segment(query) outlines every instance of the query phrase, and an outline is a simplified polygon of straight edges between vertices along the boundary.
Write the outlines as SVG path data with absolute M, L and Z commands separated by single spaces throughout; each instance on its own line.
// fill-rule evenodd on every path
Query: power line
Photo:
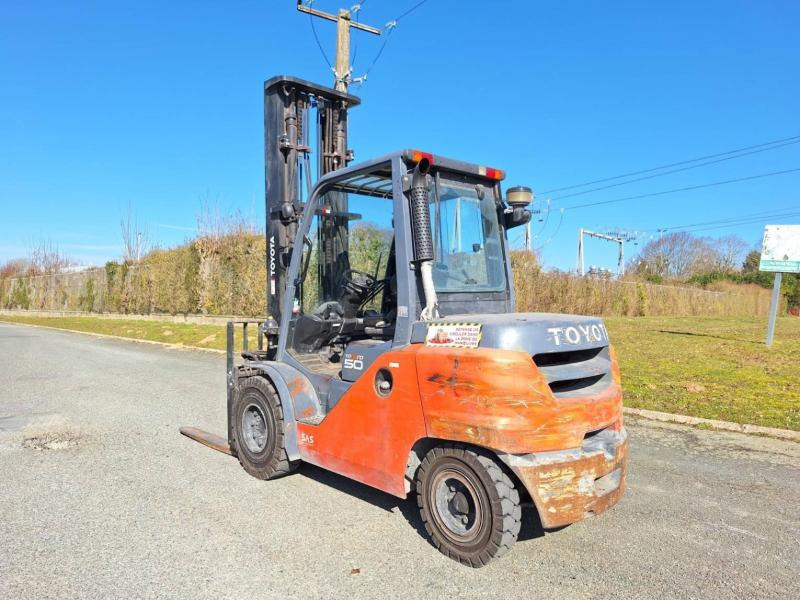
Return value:
M 413 12 L 421 6 L 427 2 L 427 0 L 422 0 L 399 16 L 394 19 L 395 23 L 396 22 L 407 16 Z
M 538 238 L 545 230 L 549 221 L 549 217 L 551 210 L 551 200 L 547 198 L 547 205 L 545 217 L 540 231 L 533 236 L 533 240 L 534 239 Z
M 800 211 L 783 213 L 779 215 L 766 215 L 759 217 L 753 217 L 738 219 L 731 219 L 727 221 L 721 221 L 715 224 L 710 223 L 708 227 L 701 225 L 682 227 L 678 228 L 682 231 L 707 231 L 711 229 L 721 229 L 725 227 L 735 227 L 741 225 L 746 225 L 752 223 L 761 223 L 777 219 L 781 219 L 793 217 L 800 215 Z
M 354 16 L 354 20 L 357 24 L 359 21 L 358 13 L 363 9 L 364 4 L 366 4 L 367 0 L 362 0 L 351 7 L 350 11 Z M 351 61 L 351 69 L 355 69 L 356 60 L 358 53 L 359 43 L 359 39 L 360 38 L 356 37 L 355 46 L 353 52 L 353 57 Z
M 394 30 L 394 26 L 389 28 L 389 29 L 376 55 L 371 63 L 365 72 L 364 75 L 359 77 L 358 83 L 362 85 L 367 78 L 369 74 L 378 61 L 382 54 L 388 42 L 391 35 Z
M 780 218 L 788 216 L 793 216 L 800 211 L 800 206 L 784 208 L 783 209 L 763 211 L 728 218 L 674 226 L 660 228 L 662 231 L 691 228 L 699 226 L 710 225 L 733 222 L 741 220 L 747 220 L 755 218 Z M 644 230 L 647 231 L 655 231 L 653 230 Z
M 669 226 L 656 229 L 648 229 L 633 231 L 635 243 L 647 241 L 648 237 L 640 234 L 657 232 L 661 234 L 676 230 L 694 233 L 708 231 L 758 223 L 767 223 L 773 220 L 800 217 L 800 206 L 795 206 L 752 213 L 726 218 L 680 225 Z M 654 235 L 650 235 L 649 239 L 653 239 Z
M 663 172 L 644 176 L 629 180 L 604 186 L 597 187 L 553 198 L 553 200 L 559 200 L 590 193 L 602 190 L 625 185 L 658 177 L 664 176 L 730 160 L 776 149 L 786 146 L 800 143 L 800 139 L 795 140 L 772 146 L 721 158 L 678 168 Z
M 561 226 L 563 222 L 564 214 L 565 209 L 561 208 L 563 209 L 559 209 L 560 216 L 559 221 L 555 230 L 552 235 L 546 241 L 535 249 L 536 253 L 537 252 L 541 251 L 544 247 L 551 243 L 560 230 Z
M 716 158 L 767 146 L 800 139 L 800 135 L 785 138 L 715 154 L 709 155 L 650 168 L 614 176 L 566 186 L 545 191 L 538 193 L 543 194 L 553 193 L 615 180 L 670 168 L 684 165 L 704 160 Z
M 413 12 L 427 2 L 427 0 L 422 0 L 403 13 L 385 24 L 383 32 L 386 32 L 385 37 L 376 55 L 363 75 L 357 78 L 357 82 L 360 86 L 367 80 L 368 76 L 380 58 L 391 36 L 399 21 Z
M 316 30 L 313 15 L 309 12 L 309 20 L 313 34 L 317 45 L 325 61 L 332 70 L 333 68 L 332 64 L 330 61 L 321 43 Z
M 778 218 L 787 218 L 800 217 L 800 211 L 792 213 L 786 213 L 782 215 L 757 217 L 747 219 L 733 220 L 706 227 L 701 226 L 693 227 L 684 227 L 668 228 L 690 233 L 694 233 L 741 226 L 745 225 L 762 223 L 766 224 Z
M 734 227 L 751 224 L 758 224 L 760 223 L 767 224 L 775 217 L 761 217 L 759 218 L 755 218 L 707 227 L 681 229 L 681 231 L 685 231 L 689 233 L 693 233 L 709 231 Z M 795 213 L 788 213 L 782 216 L 786 218 L 793 217 L 800 217 L 800 212 Z
M 531 244 L 543 234 L 546 229 L 549 222 L 549 217 L 551 210 L 549 198 L 547 201 L 547 208 L 536 211 L 533 211 L 532 218 L 534 214 L 545 214 L 544 219 L 540 218 L 539 221 L 543 223 L 538 232 L 534 234 L 532 230 L 528 230 L 526 225 L 526 230 L 521 232 L 513 239 L 511 244 L 512 246 L 527 236 L 529 231 L 530 231 L 530 242 Z M 532 221 L 527 224 L 532 225 Z
M 564 207 L 564 210 L 568 210 L 608 204 L 657 196 L 711 187 L 763 178 L 785 174 L 800 171 L 800 167 L 786 170 L 721 181 L 720 181 L 674 189 L 607 200 Z

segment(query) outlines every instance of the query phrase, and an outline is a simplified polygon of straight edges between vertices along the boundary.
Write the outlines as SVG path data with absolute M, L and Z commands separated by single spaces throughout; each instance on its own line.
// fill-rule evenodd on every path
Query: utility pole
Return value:
M 624 250 L 625 236 L 619 236 L 607 235 L 600 233 L 594 232 L 581 228 L 579 231 L 578 254 L 578 265 L 581 276 L 585 275 L 584 256 L 584 244 L 583 240 L 584 236 L 594 237 L 595 238 L 613 242 L 619 245 L 617 276 L 621 277 L 625 275 L 624 264 Z
M 377 35 L 381 35 L 381 30 L 352 20 L 352 13 L 357 13 L 360 8 L 359 3 L 348 9 L 339 9 L 338 14 L 334 15 L 311 7 L 313 0 L 304 4 L 302 0 L 297 0 L 297 10 L 308 14 L 312 17 L 319 17 L 337 23 L 336 58 L 334 72 L 334 88 L 338 91 L 347 92 L 351 74 L 350 55 L 350 31 L 351 27 Z
M 531 252 L 531 222 L 530 219 L 526 225 L 525 236 L 525 248 L 526 252 Z

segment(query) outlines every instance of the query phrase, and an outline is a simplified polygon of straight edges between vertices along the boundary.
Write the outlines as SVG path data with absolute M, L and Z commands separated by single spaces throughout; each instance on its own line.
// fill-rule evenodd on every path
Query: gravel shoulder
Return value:
M 481 570 L 466 569 L 438 554 L 424 537 L 414 505 L 317 468 L 304 467 L 296 474 L 270 483 L 251 479 L 232 458 L 205 448 L 177 434 L 178 426 L 191 425 L 221 433 L 225 430 L 224 356 L 0 324 L 0 575 L 0 598 L 223 597 L 410 597 L 585 598 L 669 596 L 681 598 L 800 597 L 800 520 L 800 443 L 627 419 L 631 439 L 629 489 L 621 504 L 600 517 L 546 534 L 527 526 L 512 553 Z

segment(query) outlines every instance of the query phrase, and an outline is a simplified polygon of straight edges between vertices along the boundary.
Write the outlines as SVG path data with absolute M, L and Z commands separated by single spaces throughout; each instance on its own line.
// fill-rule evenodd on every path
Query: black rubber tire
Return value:
M 236 388 L 232 414 L 235 453 L 244 470 L 254 477 L 263 480 L 273 479 L 289 473 L 296 468 L 296 464 L 290 462 L 284 446 L 284 422 L 282 406 L 279 398 L 271 383 L 261 376 L 251 376 L 239 380 Z M 264 448 L 258 452 L 248 447 L 243 430 L 243 418 L 245 410 L 254 410 L 249 407 L 255 407 L 265 418 L 266 430 Z
M 432 448 L 424 458 L 417 472 L 416 479 L 417 501 L 425 527 L 435 546 L 446 556 L 472 567 L 481 567 L 508 552 L 517 539 L 520 531 L 522 513 L 520 503 L 520 495 L 514 481 L 491 454 L 479 449 L 457 444 L 448 444 Z M 461 543 L 449 536 L 436 507 L 434 484 L 438 477 L 455 470 L 472 485 L 480 498 L 475 499 L 486 508 L 476 538 L 468 543 Z

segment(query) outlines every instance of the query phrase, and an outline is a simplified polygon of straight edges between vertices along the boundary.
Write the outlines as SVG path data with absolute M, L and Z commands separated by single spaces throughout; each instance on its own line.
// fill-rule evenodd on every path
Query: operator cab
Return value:
M 348 345 L 356 344 L 367 349 L 393 340 L 397 309 L 397 290 L 391 169 L 379 168 L 364 174 L 356 175 L 322 189 L 307 209 L 310 218 L 301 225 L 303 251 L 292 309 L 290 353 L 296 360 L 318 372 L 340 377 L 344 364 L 343 356 Z
M 334 172 L 321 179 L 303 210 L 303 218 L 297 230 L 290 282 L 294 282 L 293 306 L 284 308 L 284 318 L 289 317 L 285 353 L 314 379 L 319 391 L 330 388 L 329 408 L 378 356 L 392 348 L 410 343 L 412 324 L 420 319 L 426 303 L 415 246 L 414 214 L 409 205 L 410 174 L 423 158 L 429 167 L 424 175 L 432 250 L 432 283 L 438 299 L 438 316 L 469 313 L 503 313 L 511 311 L 512 301 L 505 229 L 522 222 L 515 210 L 502 202 L 499 183 L 503 172 L 408 151 Z

